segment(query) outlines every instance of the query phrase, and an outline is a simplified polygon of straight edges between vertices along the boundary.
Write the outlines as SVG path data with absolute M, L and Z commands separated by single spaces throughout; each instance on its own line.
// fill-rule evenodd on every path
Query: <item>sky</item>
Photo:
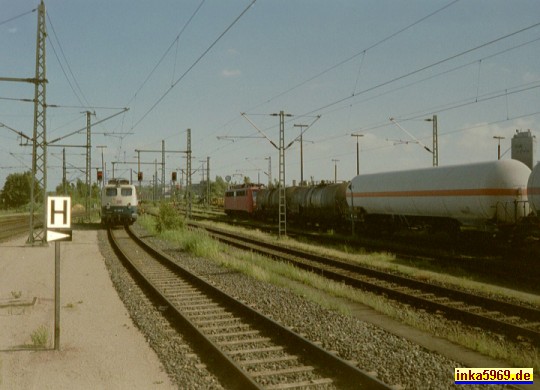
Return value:
M 51 141 L 86 128 L 86 111 L 92 111 L 91 122 L 103 121 L 92 127 L 92 181 L 96 180 L 95 169 L 101 167 L 102 153 L 109 178 L 114 161 L 116 177 L 136 177 L 136 149 L 149 151 L 140 153 L 145 182 L 153 178 L 155 161 L 161 163 L 160 149 L 165 141 L 167 182 L 173 170 L 186 169 L 187 129 L 191 129 L 193 183 L 199 182 L 209 157 L 211 181 L 217 176 L 241 183 L 244 177 L 267 183 L 270 156 L 272 178 L 278 178 L 279 117 L 271 115 L 285 112 L 284 135 L 287 185 L 300 181 L 301 167 L 299 134 L 303 130 L 303 175 L 305 180 L 349 180 L 356 175 L 357 139 L 361 174 L 432 166 L 433 155 L 422 146 L 432 149 L 432 122 L 424 121 L 437 114 L 439 165 L 454 165 L 497 159 L 497 136 L 501 138 L 502 159 L 510 158 L 510 140 L 517 130 L 540 134 L 540 3 L 536 0 L 325 0 L 155 0 L 46 0 L 47 20 L 47 139 Z M 0 0 L 0 77 L 34 78 L 36 48 L 37 0 Z M 33 104 L 21 100 L 34 98 L 33 84 L 0 81 L 0 123 L 31 136 L 33 129 Z M 0 127 L 0 189 L 9 174 L 31 169 L 31 147 L 6 127 Z M 67 179 L 84 181 L 85 148 L 66 147 Z M 62 179 L 62 147 L 48 146 L 48 190 L 54 189 Z M 87 136 L 84 130 L 54 143 L 58 145 L 85 145 Z

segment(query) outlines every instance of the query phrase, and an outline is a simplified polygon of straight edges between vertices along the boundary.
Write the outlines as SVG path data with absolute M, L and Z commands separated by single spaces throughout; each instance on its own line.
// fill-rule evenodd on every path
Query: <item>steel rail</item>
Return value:
M 254 251 L 293 263 L 297 267 L 320 274 L 330 279 L 346 283 L 352 286 L 385 295 L 401 302 L 405 302 L 433 312 L 440 311 L 444 312 L 448 318 L 459 320 L 470 325 L 481 327 L 498 333 L 502 333 L 515 338 L 524 337 L 540 346 L 540 310 L 441 286 L 339 260 L 277 245 L 259 240 L 252 239 L 219 229 L 206 227 L 192 222 L 191 226 L 204 229 L 212 236 L 225 243 L 242 249 Z M 513 322 L 522 322 L 522 325 L 508 322 L 509 317 Z
M 135 241 L 139 247 L 174 273 L 175 277 L 184 279 L 199 292 L 189 292 L 193 295 L 203 293 L 210 297 L 212 301 L 227 307 L 228 312 L 240 317 L 245 322 L 255 328 L 254 332 L 270 335 L 271 342 L 283 346 L 284 350 L 293 352 L 296 356 L 300 356 L 314 366 L 321 368 L 321 373 L 332 373 L 331 379 L 339 388 L 352 388 L 389 389 L 389 387 L 375 378 L 297 334 L 228 295 L 183 268 L 167 255 L 137 237 L 130 229 L 126 229 L 131 239 Z M 143 275 L 145 271 L 125 254 L 121 254 L 121 248 L 122 244 L 115 240 L 113 230 L 109 229 L 109 236 L 116 251 L 130 263 L 130 268 L 134 270 L 149 288 L 159 295 L 175 313 L 175 317 L 181 324 L 182 329 L 189 329 L 189 333 L 196 339 L 198 344 L 204 345 L 204 349 L 212 353 L 213 358 L 219 357 L 222 366 L 232 373 L 239 388 L 272 388 L 272 386 L 265 387 L 258 379 L 257 374 L 249 373 L 234 357 L 234 352 L 228 351 L 201 328 L 201 325 L 190 319 L 182 310 L 163 290 L 171 290 L 179 291 L 178 288 L 170 285 L 173 281 L 169 277 L 166 289 L 158 287 L 158 283 Z M 326 383 L 323 375 L 322 379 L 314 380 L 311 385 Z M 310 385 L 309 381 L 303 385 Z M 281 388 L 279 384 L 274 388 Z M 151 273 L 157 274 L 158 270 Z M 266 371 L 263 375 L 269 375 Z
M 5 240 L 28 232 L 28 227 L 29 215 L 12 215 L 10 216 L 5 216 L 0 218 L 0 240 Z

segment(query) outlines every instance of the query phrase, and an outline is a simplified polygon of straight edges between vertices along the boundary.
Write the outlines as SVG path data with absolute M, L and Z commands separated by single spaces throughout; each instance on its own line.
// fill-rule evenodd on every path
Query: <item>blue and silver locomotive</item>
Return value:
M 134 185 L 129 184 L 129 180 L 117 179 L 112 179 L 103 187 L 101 197 L 101 223 L 108 226 L 121 225 L 131 225 L 136 221 L 138 216 L 137 212 L 138 204 L 136 189 Z

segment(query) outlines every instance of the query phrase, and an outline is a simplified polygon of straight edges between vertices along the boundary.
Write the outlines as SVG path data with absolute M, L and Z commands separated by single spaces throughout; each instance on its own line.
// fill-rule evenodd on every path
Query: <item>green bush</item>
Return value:
M 184 227 L 184 220 L 170 203 L 161 203 L 159 207 L 159 212 L 158 216 L 156 220 L 156 230 L 161 233 L 166 230 L 175 230 Z

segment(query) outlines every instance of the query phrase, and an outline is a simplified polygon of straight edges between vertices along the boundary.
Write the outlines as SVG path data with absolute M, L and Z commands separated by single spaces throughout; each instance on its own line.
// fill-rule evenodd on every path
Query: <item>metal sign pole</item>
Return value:
M 50 196 L 47 198 L 46 219 L 46 241 L 49 242 L 55 241 L 55 270 L 54 293 L 55 307 L 54 330 L 54 350 L 60 350 L 60 241 L 72 241 L 71 218 L 71 197 L 56 197 Z
M 55 309 L 54 342 L 54 349 L 59 351 L 60 347 L 60 242 L 55 240 Z

